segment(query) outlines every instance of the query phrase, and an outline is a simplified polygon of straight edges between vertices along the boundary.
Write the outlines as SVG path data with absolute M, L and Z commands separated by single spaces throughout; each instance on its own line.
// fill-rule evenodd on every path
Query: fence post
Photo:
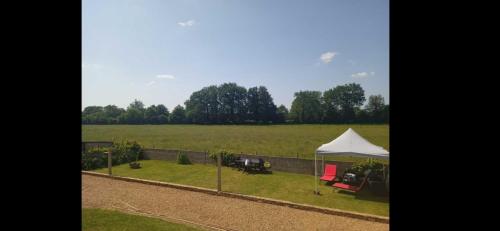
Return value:
M 108 156 L 108 173 L 111 177 L 112 173 L 112 155 L 111 151 L 109 151 L 107 152 Z
M 217 158 L 217 164 L 218 168 L 217 173 L 217 192 L 220 193 L 221 191 L 221 161 L 222 157 L 220 156 L 222 156 L 220 152 L 219 151 Z

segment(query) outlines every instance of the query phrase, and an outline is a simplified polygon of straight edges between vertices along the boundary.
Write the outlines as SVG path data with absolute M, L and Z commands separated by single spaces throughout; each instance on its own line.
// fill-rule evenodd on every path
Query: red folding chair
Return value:
M 367 170 L 365 173 L 365 177 L 362 182 L 359 186 L 354 186 L 342 183 L 336 183 L 331 186 L 340 190 L 344 190 L 349 191 L 356 193 L 362 190 L 368 179 L 371 170 Z
M 336 169 L 337 171 L 336 165 L 328 164 L 326 166 L 325 164 L 324 175 L 319 179 L 323 181 L 329 181 L 327 182 L 333 181 L 335 180 L 337 172 Z

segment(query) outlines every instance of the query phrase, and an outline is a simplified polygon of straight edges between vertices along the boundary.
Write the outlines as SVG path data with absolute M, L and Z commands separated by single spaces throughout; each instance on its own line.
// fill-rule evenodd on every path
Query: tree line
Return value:
M 369 95 L 367 106 L 360 108 L 366 100 L 364 91 L 360 85 L 353 83 L 337 86 L 324 92 L 316 91 L 297 91 L 289 111 L 284 105 L 276 106 L 266 87 L 262 86 L 247 89 L 234 83 L 225 83 L 218 86 L 214 85 L 205 87 L 198 91 L 192 93 L 189 99 L 185 101 L 184 106 L 178 105 L 171 112 L 162 104 L 146 107 L 140 100 L 135 100 L 125 109 L 112 105 L 104 106 L 87 106 L 82 113 L 82 124 L 183 124 L 187 123 L 200 124 L 212 124 L 295 123 L 388 123 L 389 117 L 389 105 L 385 104 L 384 98 L 380 95 Z

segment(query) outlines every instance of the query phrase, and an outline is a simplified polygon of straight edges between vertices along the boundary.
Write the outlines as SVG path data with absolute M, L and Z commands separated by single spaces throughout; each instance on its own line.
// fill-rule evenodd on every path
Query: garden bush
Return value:
M 186 165 L 187 164 L 191 164 L 191 163 L 187 155 L 183 152 L 179 152 L 177 156 L 177 163 L 180 164 Z
M 383 169 L 384 167 L 382 163 L 374 161 L 371 161 L 367 160 L 369 161 L 354 163 L 350 169 L 346 170 L 346 172 L 355 174 L 359 177 L 363 177 L 364 176 L 364 172 L 369 169 L 371 170 L 371 176 L 378 177 L 383 176 Z
M 143 149 L 141 145 L 134 141 L 123 141 L 119 143 L 113 143 L 112 147 L 106 148 L 92 148 L 83 153 L 82 154 L 82 170 L 90 170 L 107 167 L 107 154 L 104 152 L 111 151 L 112 153 L 112 165 L 117 165 L 127 163 L 135 162 L 139 160 L 143 159 Z
M 127 142 L 122 141 L 121 143 L 114 143 L 111 149 L 112 153 L 112 164 L 114 165 L 133 162 L 136 161 L 143 159 L 143 150 L 141 146 L 136 142 L 135 141 L 129 142 L 131 141 L 125 141 Z
M 236 157 L 234 154 L 227 151 L 222 150 L 222 151 L 211 152 L 209 153 L 209 157 L 217 162 L 217 157 L 219 153 L 221 154 L 222 158 L 221 164 L 224 166 L 229 166 L 229 164 L 235 161 Z
M 107 155 L 103 152 L 107 151 L 107 149 L 101 148 L 92 148 L 81 154 L 83 155 L 82 156 L 82 170 L 91 170 L 104 167 L 107 165 Z

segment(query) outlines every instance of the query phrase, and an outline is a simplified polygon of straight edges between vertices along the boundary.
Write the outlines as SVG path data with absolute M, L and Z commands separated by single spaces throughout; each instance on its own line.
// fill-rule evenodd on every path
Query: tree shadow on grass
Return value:
M 262 171 L 256 170 L 252 170 L 252 169 L 250 170 L 242 171 L 243 173 L 255 175 L 253 174 L 263 174 L 267 175 L 268 174 L 272 174 L 272 171 L 268 170 Z
M 253 174 L 251 175 L 258 174 L 272 174 L 272 171 L 267 169 L 266 170 L 262 170 L 248 169 L 246 170 L 242 168 L 235 167 L 231 167 L 231 169 L 236 171 L 240 171 L 245 174 Z
M 337 193 L 349 195 L 353 195 L 355 198 L 355 199 L 372 201 L 376 202 L 389 203 L 389 197 L 388 193 L 380 194 L 376 194 L 372 192 L 368 189 L 363 189 L 362 191 L 358 192 L 357 193 L 348 191 L 342 190 L 337 191 Z

